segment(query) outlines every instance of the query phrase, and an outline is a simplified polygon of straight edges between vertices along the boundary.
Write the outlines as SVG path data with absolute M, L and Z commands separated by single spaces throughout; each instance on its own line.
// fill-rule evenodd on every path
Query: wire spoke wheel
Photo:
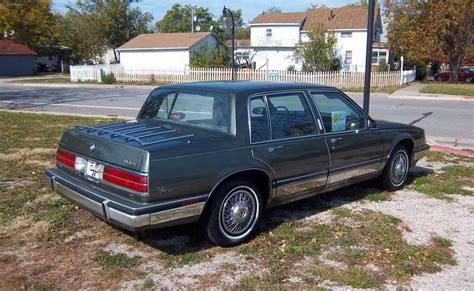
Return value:
M 228 235 L 232 237 L 237 237 L 243 235 L 251 229 L 255 223 L 258 213 L 258 206 L 255 193 L 251 189 L 243 188 L 238 188 L 231 191 L 224 200 L 220 212 L 220 225 L 223 231 Z
M 400 152 L 397 152 L 392 161 L 390 171 L 390 178 L 392 183 L 396 186 L 398 186 L 402 184 L 407 176 L 409 163 L 407 154 L 403 151 L 398 151 Z

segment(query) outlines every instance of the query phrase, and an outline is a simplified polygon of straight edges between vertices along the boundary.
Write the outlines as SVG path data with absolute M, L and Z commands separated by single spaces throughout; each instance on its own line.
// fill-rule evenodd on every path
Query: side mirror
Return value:
M 265 107 L 255 107 L 254 109 L 253 107 L 252 113 L 256 115 L 264 115 L 265 113 Z
M 368 119 L 367 124 L 367 128 L 376 128 L 376 121 L 371 119 Z

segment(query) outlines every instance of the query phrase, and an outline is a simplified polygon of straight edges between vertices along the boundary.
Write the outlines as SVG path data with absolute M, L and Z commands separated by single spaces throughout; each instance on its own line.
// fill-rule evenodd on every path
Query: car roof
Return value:
M 247 94 L 251 94 L 261 92 L 266 92 L 280 90 L 297 90 L 320 89 L 338 90 L 336 88 L 328 86 L 322 85 L 303 83 L 290 83 L 280 82 L 258 81 L 212 81 L 210 82 L 203 82 L 183 83 L 160 86 L 159 88 L 166 89 L 183 89 L 216 91 L 232 93 L 236 95 L 244 93 Z

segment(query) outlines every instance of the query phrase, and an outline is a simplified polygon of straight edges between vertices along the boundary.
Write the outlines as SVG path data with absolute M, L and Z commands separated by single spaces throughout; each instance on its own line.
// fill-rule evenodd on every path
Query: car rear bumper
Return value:
M 207 199 L 207 195 L 202 195 L 189 198 L 156 203 L 138 204 L 122 199 L 118 198 L 86 184 L 57 169 L 48 169 L 45 174 L 53 190 L 80 207 L 87 210 L 102 219 L 106 221 L 131 231 L 135 231 L 153 228 L 157 228 L 192 222 L 198 220 L 204 208 Z

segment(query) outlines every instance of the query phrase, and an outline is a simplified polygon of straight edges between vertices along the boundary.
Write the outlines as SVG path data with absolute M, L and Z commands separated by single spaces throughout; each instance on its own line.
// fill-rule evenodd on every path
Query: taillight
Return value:
M 110 166 L 105 166 L 103 176 L 104 180 L 114 184 L 120 186 L 136 191 L 141 192 L 148 192 L 148 177 L 130 173 L 114 168 L 108 167 Z
M 76 155 L 75 157 L 75 155 L 65 151 L 58 148 L 56 158 L 57 161 L 68 167 L 74 168 Z

